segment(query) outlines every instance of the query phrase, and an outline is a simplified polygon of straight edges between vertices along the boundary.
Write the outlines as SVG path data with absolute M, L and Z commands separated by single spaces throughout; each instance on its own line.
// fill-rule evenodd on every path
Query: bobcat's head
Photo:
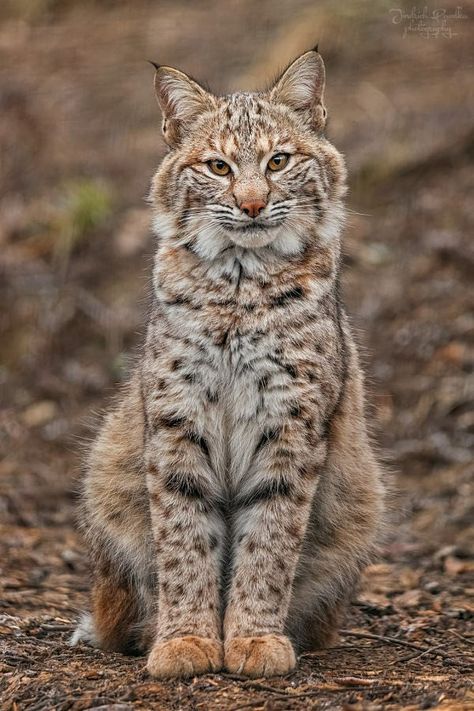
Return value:
M 256 93 L 237 93 L 222 97 L 211 94 L 182 72 L 170 67 L 158 66 L 155 79 L 156 92 L 163 116 L 163 135 L 170 149 L 154 179 L 150 197 L 155 207 L 155 226 L 159 235 L 183 244 L 205 259 L 214 259 L 233 246 L 288 255 L 299 253 L 318 233 L 330 239 L 341 218 L 340 198 L 344 194 L 345 170 L 342 157 L 323 135 L 326 119 L 323 97 L 325 74 L 323 60 L 317 50 L 311 50 L 295 60 L 269 90 Z

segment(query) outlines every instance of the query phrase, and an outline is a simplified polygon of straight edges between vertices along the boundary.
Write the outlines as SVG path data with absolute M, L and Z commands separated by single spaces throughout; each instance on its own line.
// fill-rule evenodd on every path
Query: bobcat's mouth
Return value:
M 248 232 L 252 232 L 266 230 L 273 228 L 265 223 L 249 223 L 247 224 L 241 225 L 231 228 L 244 233 Z

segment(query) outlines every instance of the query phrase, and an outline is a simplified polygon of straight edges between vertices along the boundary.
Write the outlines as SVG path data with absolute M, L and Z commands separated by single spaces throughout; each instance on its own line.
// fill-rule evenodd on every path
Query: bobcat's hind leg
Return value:
M 136 654 L 143 653 L 146 648 L 145 632 L 143 628 L 146 623 L 146 606 L 137 586 L 124 575 L 101 571 L 96 577 L 92 591 L 92 613 L 94 624 L 95 637 L 99 647 L 105 651 L 114 651 L 126 654 Z
M 89 549 L 92 568 L 92 595 L 91 614 L 83 616 L 71 641 L 72 644 L 83 641 L 106 650 L 130 653 L 144 651 L 151 641 L 147 636 L 148 626 L 153 619 L 156 582 L 156 568 L 153 562 L 151 541 L 152 537 L 148 499 L 143 468 L 143 411 L 138 380 L 135 376 L 125 389 L 123 398 L 107 417 L 90 451 L 83 486 L 83 500 L 79 522 Z
M 317 578 L 312 585 L 310 581 L 301 584 L 301 580 L 296 580 L 294 595 L 286 625 L 286 631 L 293 643 L 298 653 L 326 648 L 338 643 L 340 628 L 348 609 L 351 593 L 357 581 L 358 575 L 355 571 L 351 576 L 352 582 L 348 576 L 344 586 L 336 573 L 333 578 L 326 578 L 323 584 L 318 584 Z M 317 572 L 324 577 L 323 566 L 318 566 Z M 348 588 L 344 589 L 346 584 Z
M 119 568 L 113 570 L 112 565 L 102 562 L 95 567 L 91 598 L 91 613 L 83 614 L 71 639 L 71 644 L 74 645 L 82 641 L 105 651 L 120 652 L 126 654 L 144 654 L 152 640 L 152 592 L 140 586 Z
M 287 622 L 287 631 L 299 652 L 330 646 L 337 641 L 339 628 L 363 569 L 373 558 L 383 532 L 385 502 L 383 474 L 374 456 L 364 425 L 360 376 L 353 372 L 346 382 L 344 398 L 331 424 L 329 453 L 313 503 L 311 515 L 296 574 Z

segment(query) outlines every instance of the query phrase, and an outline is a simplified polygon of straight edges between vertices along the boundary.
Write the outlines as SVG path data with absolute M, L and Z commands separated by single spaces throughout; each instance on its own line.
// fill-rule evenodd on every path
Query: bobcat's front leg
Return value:
M 219 543 L 222 539 L 222 523 L 214 507 L 213 474 L 210 466 L 208 446 L 193 421 L 178 416 L 166 415 L 149 424 L 150 433 L 146 447 L 147 477 L 152 525 L 158 563 L 158 607 L 156 639 L 149 656 L 147 667 L 151 675 L 162 678 L 188 676 L 218 671 L 223 664 L 219 588 Z
M 225 666 L 229 671 L 254 677 L 284 674 L 293 669 L 296 663 L 295 655 L 291 642 L 283 633 L 289 606 L 292 584 L 318 478 L 317 473 L 325 455 L 326 447 L 324 441 L 314 446 L 310 456 L 304 430 L 296 422 L 264 433 L 257 447 L 252 474 L 238 503 L 239 508 L 236 516 L 234 562 L 231 587 L 224 622 L 225 652 Z

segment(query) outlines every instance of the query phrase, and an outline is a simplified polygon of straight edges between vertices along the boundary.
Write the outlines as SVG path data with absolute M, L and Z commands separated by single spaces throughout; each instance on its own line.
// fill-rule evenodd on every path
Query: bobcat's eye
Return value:
M 207 161 L 208 166 L 213 173 L 220 176 L 225 176 L 229 174 L 231 169 L 227 163 L 222 160 L 217 159 Z
M 271 171 L 276 172 L 282 170 L 287 164 L 289 159 L 289 155 L 284 153 L 278 153 L 273 156 L 268 162 L 267 166 Z

